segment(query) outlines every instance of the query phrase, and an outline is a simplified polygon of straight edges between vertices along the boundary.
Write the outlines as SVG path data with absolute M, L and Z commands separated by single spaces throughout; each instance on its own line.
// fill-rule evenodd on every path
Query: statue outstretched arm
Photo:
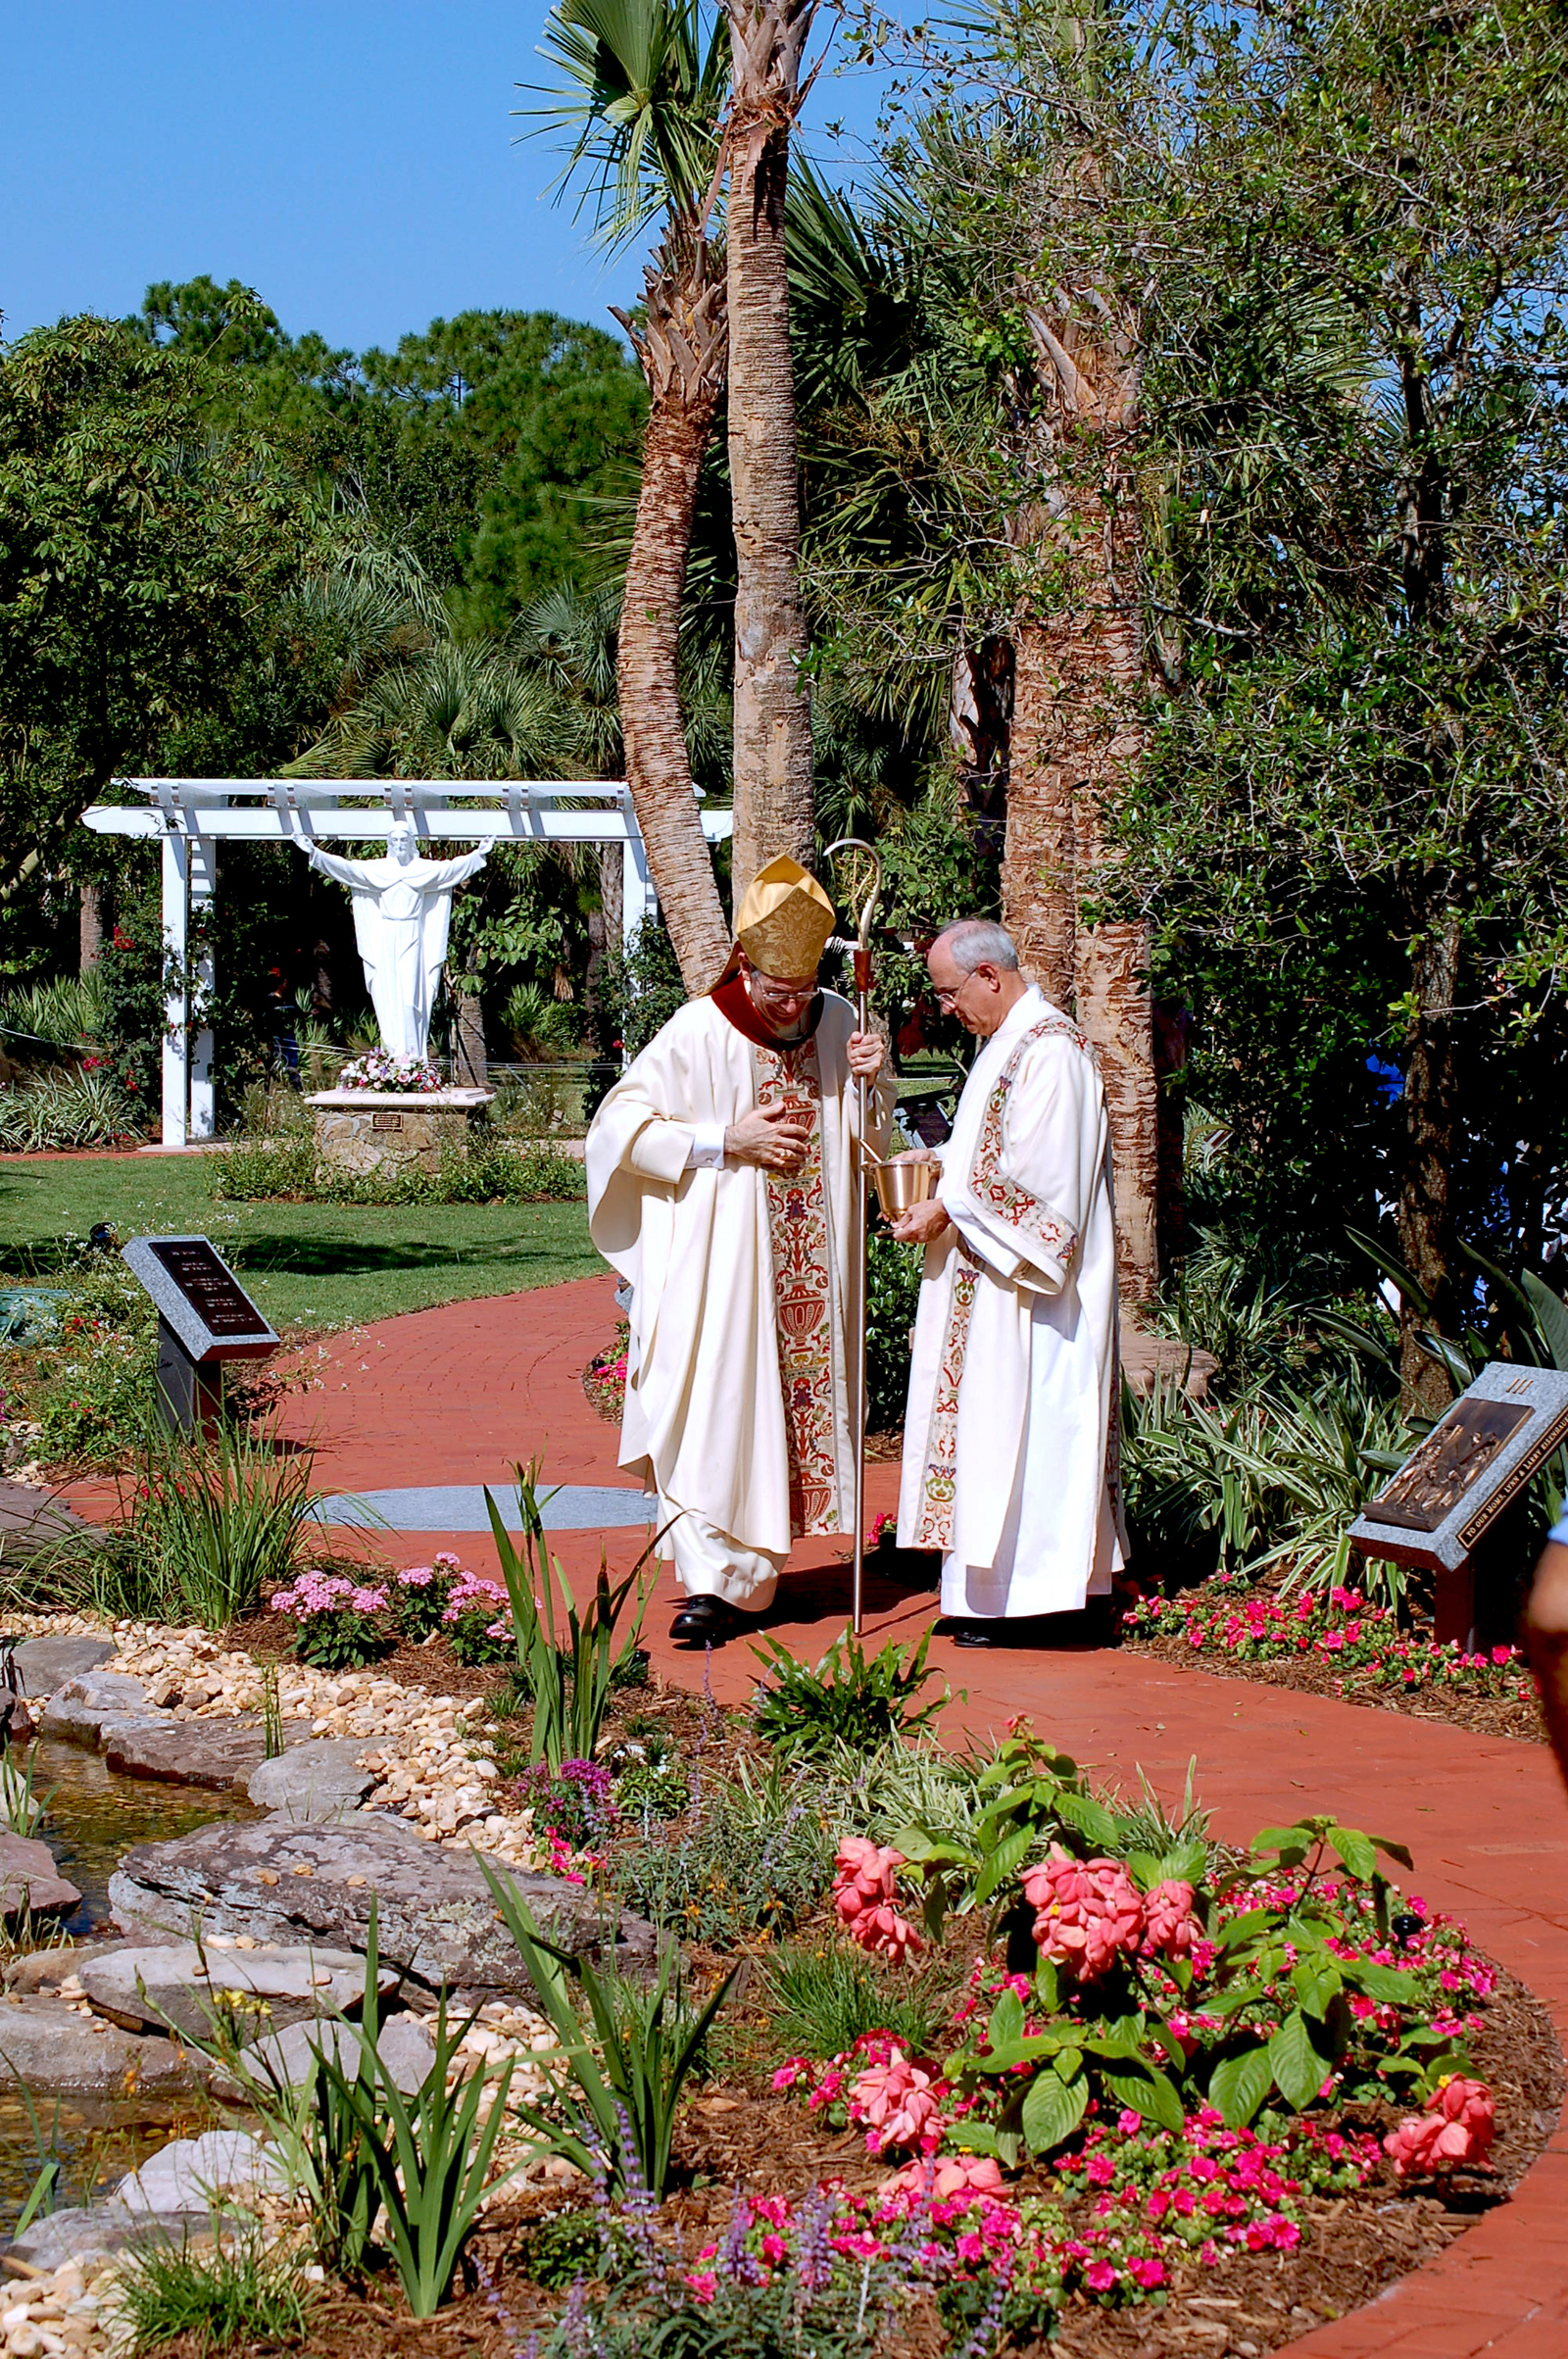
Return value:
M 363 887 L 366 881 L 360 872 L 361 864 L 324 853 L 315 841 L 306 840 L 305 847 L 310 863 L 326 875 L 352 889 L 357 885 Z
M 494 848 L 497 839 L 493 837 L 484 841 L 471 854 L 439 864 L 435 876 L 427 880 L 427 885 L 436 889 L 452 889 L 474 874 L 483 864 Z

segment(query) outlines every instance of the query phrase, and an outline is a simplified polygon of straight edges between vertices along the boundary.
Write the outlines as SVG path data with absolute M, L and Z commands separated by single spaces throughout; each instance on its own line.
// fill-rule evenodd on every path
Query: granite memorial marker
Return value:
M 221 1365 L 234 1360 L 265 1357 L 279 1347 L 280 1339 L 247 1296 L 209 1240 L 203 1237 L 145 1237 L 132 1240 L 122 1249 L 122 1257 L 148 1293 L 158 1312 L 158 1393 L 166 1417 L 189 1436 L 218 1412 Z

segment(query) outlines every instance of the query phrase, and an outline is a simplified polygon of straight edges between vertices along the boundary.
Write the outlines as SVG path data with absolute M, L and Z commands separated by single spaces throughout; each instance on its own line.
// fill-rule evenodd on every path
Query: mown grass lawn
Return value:
M 454 1300 L 499 1294 L 594 1274 L 605 1267 L 589 1242 L 582 1201 L 522 1205 L 372 1207 L 269 1202 L 220 1204 L 208 1193 L 206 1156 L 130 1156 L 0 1157 L 0 1274 L 46 1283 L 70 1238 L 83 1240 L 97 1223 L 110 1222 L 122 1240 L 138 1233 L 201 1234 L 210 1237 L 276 1328 L 329 1328 L 376 1319 Z

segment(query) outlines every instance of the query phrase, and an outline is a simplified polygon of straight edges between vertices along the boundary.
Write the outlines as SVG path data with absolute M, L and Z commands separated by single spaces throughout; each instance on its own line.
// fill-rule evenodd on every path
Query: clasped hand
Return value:
M 725 1161 L 793 1173 L 800 1170 L 804 1162 L 810 1135 L 809 1124 L 795 1110 L 784 1105 L 754 1108 L 726 1128 L 724 1140 Z

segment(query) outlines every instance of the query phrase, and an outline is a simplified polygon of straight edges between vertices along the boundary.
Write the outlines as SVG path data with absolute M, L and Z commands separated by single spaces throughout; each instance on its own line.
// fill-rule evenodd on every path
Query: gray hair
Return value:
M 1018 971 L 1020 962 L 1016 948 L 1009 934 L 997 922 L 970 918 L 956 921 L 941 930 L 931 947 L 944 944 L 961 973 L 970 976 L 981 962 L 988 963 L 1003 971 Z

